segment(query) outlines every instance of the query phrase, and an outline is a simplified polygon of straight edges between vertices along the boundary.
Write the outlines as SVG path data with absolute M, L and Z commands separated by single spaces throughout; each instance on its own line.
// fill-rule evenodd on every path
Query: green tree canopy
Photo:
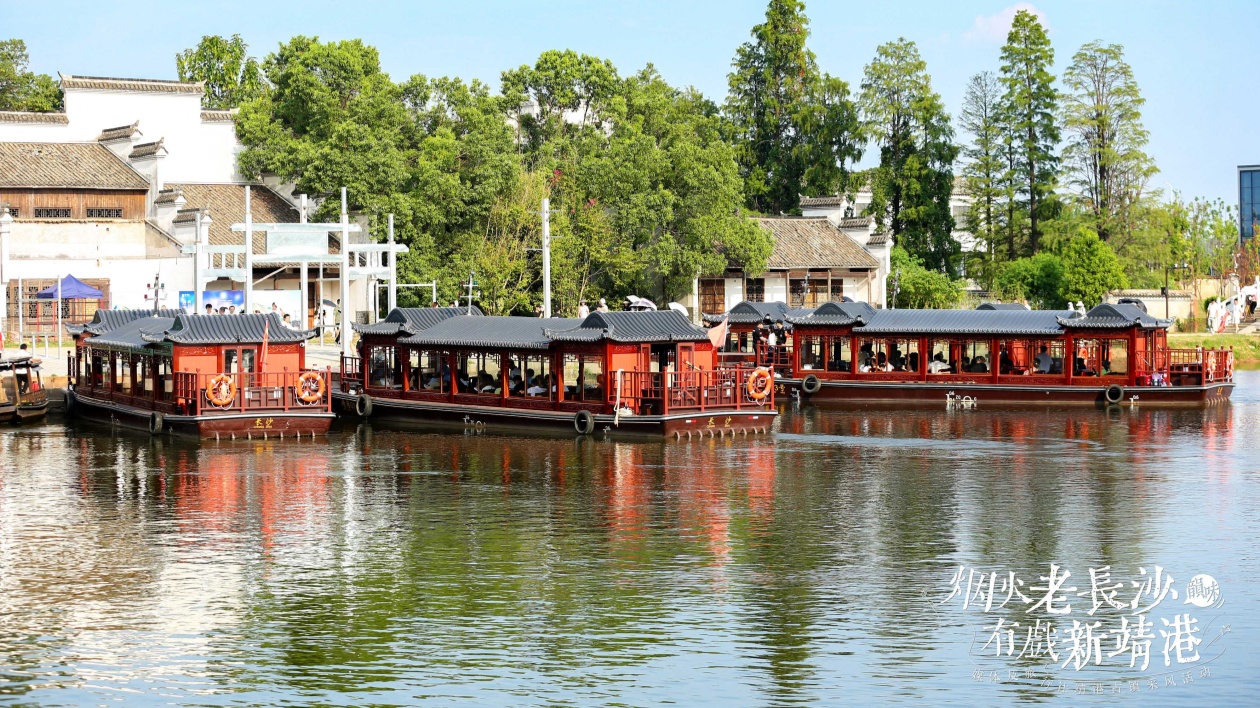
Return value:
M 210 109 L 231 109 L 239 107 L 242 103 L 259 95 L 266 89 L 262 71 L 256 59 L 248 55 L 248 47 L 237 33 L 229 39 L 216 35 L 204 35 L 196 47 L 184 50 L 176 55 L 176 65 L 180 81 L 199 81 L 204 83 L 203 107 Z
M 967 228 L 984 246 L 990 260 L 994 260 L 1000 225 L 1004 162 L 1002 158 L 1002 123 L 999 111 L 1001 96 L 1000 86 L 993 72 L 983 71 L 969 78 L 960 115 L 960 126 L 970 137 L 970 142 L 961 150 L 967 161 L 962 169 L 972 199 L 967 216 Z
M 51 77 L 45 74 L 37 74 L 28 70 L 29 58 L 25 43 L 22 39 L 9 39 L 0 41 L 0 110 L 17 111 L 50 112 L 60 110 L 63 106 L 63 97 L 61 89 Z
M 899 308 L 922 309 L 926 308 L 945 309 L 957 307 L 963 293 L 964 283 L 961 279 L 954 279 L 943 273 L 924 267 L 923 262 L 900 246 L 894 246 L 891 255 L 891 272 L 888 279 L 888 302 Z
M 1055 254 L 1044 251 L 1034 256 L 1021 258 L 1005 263 L 995 275 L 993 291 L 1002 297 L 1014 301 L 1026 299 L 1033 309 L 1061 309 L 1065 306 L 1064 285 L 1064 268 L 1062 260 Z
M 1085 45 L 1074 55 L 1072 65 L 1065 71 L 1062 109 L 1064 126 L 1070 135 L 1064 158 L 1072 183 L 1079 191 L 1080 199 L 1092 215 L 1093 227 L 1104 241 L 1111 241 L 1114 234 L 1131 232 L 1136 226 L 1136 218 L 1149 180 L 1157 171 L 1153 160 L 1144 150 L 1150 136 L 1142 124 L 1140 111 L 1145 102 L 1121 46 L 1094 41 Z
M 1056 118 L 1057 93 L 1053 86 L 1054 76 L 1051 71 L 1054 60 L 1054 52 L 1044 28 L 1034 14 L 1026 10 L 1018 10 L 1014 18 L 1007 40 L 1001 51 L 1001 80 L 1004 87 L 1003 110 L 1011 133 L 1012 171 L 1021 176 L 1018 191 L 1022 199 L 1029 219 L 1029 252 L 1035 254 L 1038 250 L 1042 229 L 1040 222 L 1053 214 L 1055 185 L 1058 172 L 1058 158 L 1056 150 L 1060 137 L 1060 129 Z
M 760 212 L 775 214 L 796 210 L 800 194 L 819 195 L 835 193 L 847 187 L 848 165 L 860 159 L 862 153 L 858 117 L 846 82 L 819 72 L 814 53 L 807 48 L 808 22 L 801 0 L 769 0 L 764 22 L 752 28 L 752 39 L 738 48 L 728 79 L 729 90 L 724 110 L 729 123 L 730 141 L 736 148 L 749 207 Z
M 952 166 L 959 150 L 952 142 L 953 130 L 939 95 L 932 90 L 926 67 L 914 43 L 903 38 L 879 46 L 873 60 L 865 69 L 860 100 L 867 132 L 880 146 L 881 164 L 870 173 L 871 200 L 870 211 L 907 251 L 923 261 L 925 266 L 954 277 L 960 263 L 960 246 L 952 235 L 955 225 L 949 204 L 953 188 Z
M 1059 256 L 1063 267 L 1063 282 L 1061 294 L 1064 299 L 1083 302 L 1087 308 L 1100 304 L 1110 291 L 1127 286 L 1127 280 L 1118 258 L 1109 245 L 1099 239 L 1096 232 L 1083 228 L 1061 245 Z

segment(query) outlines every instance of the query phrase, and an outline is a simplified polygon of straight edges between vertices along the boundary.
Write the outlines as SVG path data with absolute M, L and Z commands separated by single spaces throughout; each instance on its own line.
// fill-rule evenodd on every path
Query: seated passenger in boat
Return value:
M 875 370 L 881 372 L 887 372 L 892 370 L 885 353 L 881 351 L 877 354 Z
M 943 352 L 937 352 L 929 364 L 928 371 L 933 374 L 948 373 L 952 367 L 945 361 Z
M 919 357 L 918 352 L 911 352 L 906 359 L 906 370 L 912 372 L 917 372 L 919 367 Z
M 1089 368 L 1086 363 L 1084 358 L 1077 356 L 1075 362 L 1073 376 L 1097 376 L 1097 372 Z
M 1053 366 L 1053 359 L 1048 352 L 1046 345 L 1042 345 L 1038 353 L 1034 359 L 1035 372 L 1041 374 L 1051 374 Z
M 978 355 L 973 360 L 969 371 L 972 373 L 989 373 L 989 368 L 986 359 L 983 355 Z
M 545 374 L 528 387 L 525 392 L 527 396 L 546 396 L 548 392 L 550 374 Z
M 1014 364 L 1007 350 L 1004 348 L 1000 351 L 999 360 L 999 372 L 1003 375 L 1008 375 L 1012 373 L 1014 368 Z

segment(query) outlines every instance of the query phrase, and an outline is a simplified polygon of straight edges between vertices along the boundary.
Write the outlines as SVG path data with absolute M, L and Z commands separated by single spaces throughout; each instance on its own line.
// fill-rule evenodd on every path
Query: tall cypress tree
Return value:
M 1002 128 L 998 109 L 1001 93 L 997 79 L 992 72 L 984 71 L 972 76 L 968 82 L 960 115 L 960 126 L 970 137 L 970 141 L 961 151 L 968 161 L 962 169 L 972 201 L 967 216 L 967 229 L 984 244 L 989 260 L 994 261 L 1001 206 L 1001 178 L 1005 170 L 1002 158 Z
M 878 47 L 875 57 L 865 70 L 860 100 L 867 132 L 880 147 L 881 165 L 873 171 L 871 212 L 909 253 L 922 260 L 926 267 L 953 275 L 957 273 L 960 246 L 952 237 L 954 222 L 949 206 L 953 183 L 952 165 L 957 155 L 950 119 L 938 95 L 932 89 L 926 67 L 914 43 L 903 38 Z
M 1055 55 L 1044 29 L 1035 15 L 1025 10 L 1019 10 L 1015 15 L 1007 41 L 1001 52 L 1001 80 L 1004 87 L 1003 108 L 1009 118 L 1016 169 L 1021 177 L 1020 192 L 1026 203 L 1029 222 L 1029 246 L 1032 253 L 1038 252 L 1042 220 L 1049 216 L 1053 205 L 1055 181 L 1058 173 L 1058 159 L 1054 151 L 1061 135 L 1056 118 L 1057 95 L 1053 86 L 1054 76 L 1051 71 Z
M 768 214 L 796 210 L 800 193 L 827 194 L 844 188 L 850 162 L 861 159 L 857 113 L 846 82 L 819 72 L 813 52 L 807 48 L 808 22 L 801 0 L 769 0 L 764 23 L 752 28 L 752 40 L 739 47 L 732 65 L 734 70 L 728 75 L 729 93 L 724 109 L 745 181 L 745 193 L 750 207 Z

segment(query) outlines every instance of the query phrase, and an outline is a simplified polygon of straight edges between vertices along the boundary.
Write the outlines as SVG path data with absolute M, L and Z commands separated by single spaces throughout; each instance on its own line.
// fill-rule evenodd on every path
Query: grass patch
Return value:
M 1244 364 L 1260 364 L 1260 335 L 1221 333 L 1223 334 L 1169 334 L 1168 339 L 1169 347 L 1182 349 L 1199 347 L 1210 348 L 1225 348 L 1234 347 L 1235 363 Z

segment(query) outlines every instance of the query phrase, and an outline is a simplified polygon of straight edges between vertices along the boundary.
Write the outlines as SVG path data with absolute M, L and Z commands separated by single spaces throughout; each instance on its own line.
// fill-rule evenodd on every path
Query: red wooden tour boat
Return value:
M 1227 401 L 1233 389 L 1233 349 L 1170 349 L 1166 340 L 1170 321 L 1157 319 L 1132 304 L 1101 304 L 1084 315 L 1070 311 L 1034 311 L 1023 308 L 962 310 L 877 310 L 864 303 L 832 303 L 804 314 L 784 314 L 792 329 L 790 341 L 774 347 L 756 345 L 752 363 L 775 366 L 778 392 L 798 391 L 805 400 L 872 402 L 947 402 L 971 404 L 1210 405 Z M 731 333 L 723 357 L 748 358 Z
M 479 431 L 488 428 L 548 428 L 587 434 L 691 437 L 769 431 L 776 415 L 769 369 L 715 367 L 715 349 L 706 332 L 675 311 L 593 313 L 584 319 L 484 316 L 474 308 L 394 309 L 383 322 L 358 326 L 361 357 L 343 357 L 341 375 L 334 396 L 340 409 L 361 416 Z
M 334 416 L 330 392 L 331 371 L 305 369 L 305 343 L 315 332 L 290 330 L 277 314 L 187 315 L 179 311 L 98 310 L 91 324 L 70 329 L 76 340 L 75 352 L 69 356 L 70 389 L 66 400 L 70 415 L 147 429 L 152 433 L 172 432 L 207 437 L 313 436 L 326 433 Z

